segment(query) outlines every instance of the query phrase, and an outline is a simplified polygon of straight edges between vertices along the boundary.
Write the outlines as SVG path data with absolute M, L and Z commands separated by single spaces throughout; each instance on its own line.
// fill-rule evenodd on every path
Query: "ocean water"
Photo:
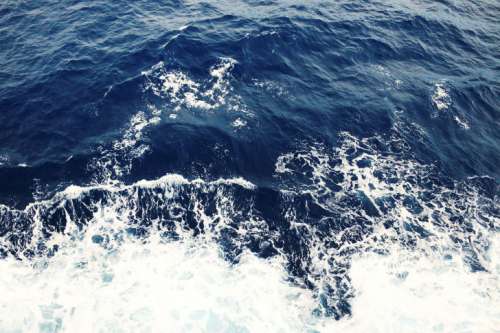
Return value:
M 500 332 L 500 2 L 492 0 L 300 1 L 245 0 L 225 1 L 4 1 L 0 5 L 0 332 Z

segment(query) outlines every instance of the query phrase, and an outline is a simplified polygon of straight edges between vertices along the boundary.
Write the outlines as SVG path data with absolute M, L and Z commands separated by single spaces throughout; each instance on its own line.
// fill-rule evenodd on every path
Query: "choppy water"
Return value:
M 498 180 L 500 176 L 500 4 L 495 1 L 246 1 L 91 2 L 5 1 L 0 4 L 0 314 L 0 332 L 429 332 L 500 332 L 500 213 Z

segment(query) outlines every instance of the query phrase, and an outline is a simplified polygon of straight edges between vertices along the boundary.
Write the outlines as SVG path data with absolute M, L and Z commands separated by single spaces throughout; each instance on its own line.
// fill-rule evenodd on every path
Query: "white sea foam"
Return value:
M 288 283 L 281 256 L 266 261 L 248 253 L 241 254 L 237 266 L 224 260 L 217 244 L 209 237 L 191 238 L 188 231 L 178 230 L 185 236 L 179 241 L 166 241 L 158 232 L 154 232 L 146 239 L 139 240 L 126 232 L 129 205 L 122 206 L 129 196 L 119 194 L 135 188 L 151 189 L 168 187 L 164 195 L 172 195 L 178 186 L 190 185 L 194 187 L 232 185 L 253 189 L 254 185 L 241 178 L 216 180 L 208 183 L 200 179 L 190 181 L 179 175 L 171 174 L 156 180 L 138 182 L 132 185 L 109 184 L 86 187 L 70 186 L 52 200 L 74 200 L 93 190 L 104 190 L 111 195 L 116 192 L 116 198 L 107 204 L 97 204 L 97 209 L 85 229 L 81 230 L 66 217 L 68 224 L 63 233 L 52 234 L 44 244 L 49 247 L 56 245 L 60 248 L 53 257 L 21 261 L 9 258 L 0 261 L 0 332 L 32 331 L 51 332 L 145 332 L 171 330 L 177 332 L 303 332 L 311 322 L 311 312 L 316 304 L 311 292 Z M 51 200 L 36 205 L 51 205 Z M 34 234 L 41 234 L 37 226 Z
M 246 189 L 252 190 L 257 187 L 251 182 L 240 177 L 234 178 L 221 178 L 211 181 L 206 181 L 199 178 L 190 180 L 179 174 L 167 174 L 157 179 L 149 180 L 141 180 L 129 185 L 119 184 L 104 184 L 88 186 L 83 186 L 71 185 L 67 187 L 61 192 L 56 195 L 53 200 L 68 199 L 72 200 L 80 198 L 83 194 L 93 190 L 102 190 L 110 192 L 117 192 L 137 188 L 150 189 L 154 188 L 173 187 L 183 185 L 204 185 L 208 186 L 227 185 L 236 185 Z M 38 202 L 39 205 L 42 202 Z
M 490 250 L 490 272 L 471 273 L 457 257 L 451 259 L 423 257 L 407 251 L 394 249 L 389 256 L 363 254 L 354 260 L 351 270 L 352 283 L 356 290 L 356 294 L 353 300 L 353 317 L 339 322 L 334 325 L 341 332 L 410 332 L 497 332 L 500 325 L 500 267 L 498 259 L 500 254 L 500 238 L 497 234 Z
M 244 255 L 238 265 L 232 266 L 223 260 L 215 247 L 209 244 L 175 242 L 167 243 L 152 241 L 146 244 L 130 242 L 111 252 L 94 243 L 90 235 L 68 245 L 41 267 L 34 267 L 26 263 L 12 260 L 0 260 L 0 293 L 0 332 L 154 332 L 163 331 L 186 332 L 302 332 L 306 330 L 314 302 L 309 292 L 285 282 L 286 274 L 278 260 L 261 260 L 252 255 Z
M 306 172 L 307 179 L 311 181 L 314 185 L 315 189 L 321 188 L 327 191 L 326 182 L 332 169 L 331 164 L 331 157 L 321 144 L 313 144 L 305 150 L 301 150 L 293 153 L 286 153 L 278 157 L 275 166 L 275 172 L 278 174 L 296 173 L 298 172 L 302 173 Z M 299 167 L 299 170 L 294 170 L 295 167 Z M 305 167 L 308 170 L 301 170 Z
M 102 235 L 102 227 L 119 229 L 119 221 L 108 210 L 83 236 L 72 240 L 66 239 L 58 254 L 44 262 L 30 263 L 8 259 L 0 261 L 0 332 L 36 331 L 45 332 L 154 332 L 158 331 L 195 332 L 400 332 L 495 332 L 499 325 L 500 294 L 498 278 L 500 274 L 498 236 L 492 246 L 489 256 L 491 272 L 471 273 L 456 259 L 418 257 L 413 253 L 395 249 L 387 256 L 364 253 L 355 258 L 350 273 L 357 294 L 352 302 L 353 316 L 337 322 L 332 319 L 312 316 L 315 301 L 311 292 L 286 282 L 287 274 L 280 259 L 264 260 L 245 253 L 237 265 L 231 265 L 224 261 L 214 244 L 201 241 L 163 242 L 154 236 L 145 243 L 130 239 L 113 248 L 97 241 L 96 235 Z
M 239 96 L 231 93 L 233 89 L 231 85 L 231 72 L 237 62 L 231 58 L 220 58 L 222 59 L 208 70 L 209 78 L 197 81 L 184 72 L 177 70 L 167 70 L 165 62 L 159 62 L 148 70 L 142 72 L 145 81 L 144 86 L 144 93 L 150 92 L 154 95 L 165 100 L 167 105 L 166 110 L 168 118 L 174 120 L 182 108 L 187 108 L 199 110 L 212 111 L 225 106 L 229 111 L 237 113 L 244 114 L 249 117 L 253 116 L 242 103 Z M 115 182 L 131 171 L 133 161 L 140 158 L 149 150 L 149 146 L 143 140 L 145 132 L 150 128 L 157 125 L 161 122 L 165 108 L 147 102 L 146 108 L 132 115 L 121 136 L 113 142 L 111 148 L 99 147 L 101 156 L 92 160 L 88 167 L 94 174 L 94 183 Z M 230 125 L 238 129 L 247 125 L 247 121 L 239 117 Z
M 220 107 L 226 104 L 228 95 L 231 91 L 230 80 L 230 73 L 236 63 L 235 59 L 227 58 L 222 58 L 219 63 L 209 69 L 210 79 L 206 81 L 198 82 L 191 78 L 184 72 L 176 70 L 168 71 L 162 61 L 151 70 L 143 73 L 146 79 L 145 90 L 153 92 L 156 96 L 168 99 L 168 101 L 174 105 L 174 111 L 178 112 L 183 106 L 185 107 L 206 110 L 212 110 Z
M 159 111 L 152 106 L 148 106 L 147 112 L 140 111 L 133 115 L 124 129 L 121 136 L 112 142 L 112 146 L 107 149 L 103 147 L 99 147 L 101 156 L 93 160 L 88 167 L 90 170 L 94 171 L 95 183 L 112 182 L 131 171 L 132 161 L 141 157 L 150 149 L 143 141 L 144 132 L 150 127 L 156 125 L 160 122 Z
M 189 180 L 179 174 L 169 174 L 154 180 L 143 180 L 131 185 L 105 184 L 86 187 L 69 186 L 52 200 L 35 204 L 48 207 L 74 207 L 64 200 L 89 199 L 91 190 L 103 193 L 89 208 L 92 213 L 83 230 L 78 229 L 66 210 L 67 224 L 63 233 L 52 233 L 45 243 L 48 248 L 56 244 L 60 248 L 53 257 L 21 261 L 9 259 L 0 260 L 0 331 L 39 331 L 48 332 L 127 331 L 242 332 L 367 332 L 494 332 L 498 326 L 500 257 L 498 235 L 493 234 L 475 217 L 484 213 L 478 208 L 482 200 L 476 192 L 456 192 L 450 199 L 447 195 L 450 190 L 433 187 L 435 208 L 423 207 L 421 213 L 412 212 L 403 203 L 403 197 L 425 191 L 412 179 L 423 178 L 431 170 L 411 159 L 399 158 L 392 153 L 380 153 L 376 148 L 383 138 L 360 139 L 343 132 L 340 147 L 330 150 L 321 144 L 313 144 L 280 156 L 276 163 L 277 177 L 297 178 L 305 182 L 297 188 L 290 186 L 291 194 L 308 192 L 323 209 L 341 208 L 347 211 L 346 218 L 361 217 L 376 226 L 369 236 L 354 243 L 342 239 L 351 232 L 351 226 L 320 237 L 315 234 L 315 226 L 306 224 L 288 207 L 286 217 L 291 229 L 298 228 L 307 240 L 309 263 L 305 257 L 302 263 L 309 273 L 305 278 L 316 287 L 303 290 L 297 276 L 288 276 L 285 252 L 265 261 L 244 251 L 236 264 L 225 261 L 217 241 L 223 228 L 233 228 L 235 238 L 257 232 L 272 237 L 265 223 L 254 216 L 245 216 L 235 227 L 230 220 L 241 209 L 231 192 L 239 187 L 255 191 L 255 185 L 241 178 L 207 181 L 200 179 Z M 172 219 L 183 217 L 174 210 L 185 210 L 179 200 L 190 199 L 189 207 L 206 232 L 196 237 L 180 223 L 172 222 L 180 241 L 168 241 L 161 234 L 160 219 L 153 219 L 147 238 L 138 238 L 127 234 L 130 218 L 141 217 L 140 205 L 157 205 L 162 211 L 172 209 Z M 342 282 L 354 296 L 347 298 L 352 306 L 352 316 L 335 321 L 331 318 L 314 315 L 323 286 L 336 287 L 336 278 L 343 278 Z M 395 199 L 394 208 L 378 217 L 368 216 L 359 207 L 334 206 L 352 193 L 362 193 L 379 210 L 379 199 L 390 197 Z M 448 231 L 472 247 L 486 271 L 472 273 L 464 260 L 463 249 L 450 240 Z M 413 248 L 402 247 L 400 240 L 413 234 L 404 229 L 405 222 L 424 228 L 430 235 L 418 240 Z M 472 234 L 464 234 L 450 218 L 448 211 L 461 212 L 471 223 Z M 207 196 L 213 196 L 214 213 L 209 216 L 203 206 Z M 335 174 L 340 174 L 337 190 L 328 183 Z M 324 244 L 337 241 L 343 244 L 340 248 L 329 248 Z M 395 137 L 387 145 L 405 147 Z M 344 274 L 334 270 L 339 263 L 347 270 Z M 395 225 L 387 229 L 382 223 L 391 219 Z M 393 171 L 394 180 L 388 181 L 390 175 L 376 176 Z M 41 235 L 41 226 L 35 226 L 34 234 Z M 146 201 L 139 201 L 140 195 L 152 196 Z M 353 257 L 342 255 L 342 251 L 352 251 Z M 497 224 L 498 220 L 492 215 L 489 223 Z M 188 195 L 177 200 L 179 192 Z M 483 251 L 486 243 L 490 251 Z
M 167 71 L 164 63 L 160 62 L 147 71 L 141 72 L 145 79 L 144 92 L 149 91 L 159 97 L 167 99 L 170 104 L 168 118 L 176 119 L 179 111 L 184 107 L 207 110 L 213 110 L 226 104 L 230 100 L 230 110 L 248 114 L 247 110 L 241 106 L 239 96 L 229 96 L 232 89 L 230 82 L 231 71 L 236 63 L 235 59 L 227 58 L 222 58 L 220 62 L 210 68 L 209 73 L 210 77 L 207 81 L 197 82 L 181 71 Z M 111 148 L 99 147 L 101 156 L 93 160 L 87 168 L 94 172 L 95 183 L 114 182 L 131 171 L 133 161 L 141 157 L 149 150 L 149 146 L 143 140 L 145 132 L 148 128 L 158 125 L 161 121 L 163 111 L 154 105 L 148 103 L 145 109 L 132 115 L 121 136 L 113 142 Z M 246 121 L 239 118 L 231 125 L 240 128 L 246 125 Z
M 241 118 L 237 118 L 231 123 L 232 127 L 237 128 L 235 129 L 240 129 L 246 126 L 247 125 L 247 121 Z
M 385 261 L 368 253 L 374 249 L 399 259 L 401 250 L 394 245 L 405 243 L 410 239 L 413 256 L 405 255 L 403 261 L 408 259 L 409 265 L 420 263 L 417 259 L 421 258 L 424 264 L 428 259 L 439 269 L 443 256 L 452 255 L 468 263 L 476 261 L 485 267 L 485 250 L 488 246 L 489 231 L 487 225 L 483 222 L 482 201 L 474 189 L 455 184 L 452 196 L 449 188 L 434 183 L 432 166 L 423 165 L 410 158 L 400 158 L 407 147 L 397 135 L 388 142 L 381 137 L 359 139 L 347 133 L 342 133 L 339 147 L 331 151 L 319 144 L 310 144 L 294 152 L 281 155 L 275 165 L 276 176 L 283 180 L 286 190 L 295 193 L 309 193 L 317 204 L 327 210 L 335 212 L 348 210 L 346 219 L 362 219 L 369 225 L 373 224 L 373 229 L 368 237 L 356 236 L 354 242 L 349 242 L 350 233 L 356 234 L 365 228 L 354 224 L 329 236 L 323 235 L 321 241 L 311 241 L 310 253 L 311 259 L 310 271 L 318 286 L 332 283 L 331 278 L 336 266 L 345 262 L 345 257 L 337 256 L 343 249 L 349 249 L 369 256 L 368 260 L 384 267 Z M 292 214 L 288 214 L 291 225 L 313 233 L 311 226 L 303 223 Z M 358 292 L 363 286 L 356 285 L 354 279 L 342 282 L 353 292 L 353 299 L 358 299 Z M 340 250 L 323 247 L 327 239 L 343 244 Z M 466 220 L 460 223 L 475 232 L 467 233 L 457 226 L 456 216 L 462 217 Z M 380 144 L 397 148 L 394 153 L 379 153 Z M 460 267 L 449 274 L 477 276 Z M 446 327 L 443 331 L 448 332 L 461 325 L 459 320 L 450 319 L 453 328 Z M 455 298 L 451 298 L 450 302 L 457 302 L 462 296 L 466 302 L 469 295 L 463 293 Z M 415 331 L 429 331 L 419 326 L 422 318 L 418 316 Z M 498 219 L 494 214 L 488 217 L 489 222 L 498 225 Z M 430 204 L 422 200 L 431 191 L 433 198 Z M 355 331 L 366 331 L 366 326 L 356 326 Z M 360 210 L 359 203 L 360 194 L 365 206 Z M 336 179 L 336 189 L 328 183 Z M 498 272 L 491 272 L 489 276 L 498 277 Z M 441 316 L 434 321 L 440 327 Z M 351 201 L 356 207 L 345 207 Z M 289 182 L 290 175 L 297 181 Z M 392 227 L 383 226 L 387 221 Z M 421 235 L 407 228 L 418 230 Z M 356 305 L 352 310 L 356 317 Z M 452 297 L 451 293 L 442 297 Z M 357 313 L 368 310 L 362 308 Z M 490 312 L 489 318 L 494 318 Z
M 444 84 L 442 83 L 436 83 L 434 87 L 434 92 L 432 96 L 432 101 L 434 105 L 437 109 L 439 111 L 444 111 L 448 109 L 451 104 L 451 99 L 447 90 Z
M 458 125 L 462 128 L 466 130 L 470 129 L 470 127 L 468 123 L 464 120 L 460 119 L 458 116 L 455 116 L 454 119 Z
M 451 119 L 459 126 L 463 129 L 466 130 L 470 129 L 470 126 L 465 118 L 458 111 L 454 110 L 449 110 L 452 103 L 452 100 L 449 93 L 449 89 L 444 82 L 435 84 L 433 95 L 431 97 L 432 102 L 435 108 L 439 112 L 433 116 L 447 115 Z M 447 113 L 443 113 L 444 111 L 448 111 Z

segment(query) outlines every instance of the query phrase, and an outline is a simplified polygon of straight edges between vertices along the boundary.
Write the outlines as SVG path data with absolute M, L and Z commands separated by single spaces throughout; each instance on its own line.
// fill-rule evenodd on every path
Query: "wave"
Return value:
M 21 259 L 22 265 L 48 271 L 61 257 L 83 267 L 89 266 L 89 257 L 79 262 L 73 257 L 88 247 L 108 254 L 119 253 L 129 244 L 143 244 L 146 248 L 152 244 L 191 244 L 216 248 L 229 267 L 238 267 L 249 255 L 279 263 L 285 290 L 298 290 L 315 305 L 306 307 L 311 320 L 324 317 L 342 318 L 347 315 L 355 316 L 357 295 L 355 261 L 377 255 L 384 271 L 387 259 L 406 251 L 423 262 L 430 260 L 439 267 L 444 262 L 463 263 L 463 272 L 480 272 L 487 276 L 494 271 L 494 262 L 488 257 L 489 249 L 498 229 L 499 218 L 497 188 L 493 179 L 486 177 L 474 177 L 465 182 L 455 182 L 443 176 L 435 166 L 424 164 L 410 158 L 409 146 L 396 134 L 359 139 L 345 132 L 339 138 L 338 148 L 332 149 L 318 143 L 304 144 L 304 149 L 282 155 L 276 161 L 277 188 L 257 186 L 243 179 L 189 180 L 179 175 L 170 174 L 155 180 L 143 180 L 127 186 L 119 181 L 85 187 L 70 186 L 50 199 L 32 203 L 21 211 L 2 206 L 0 214 L 0 250 L 4 257 Z M 108 266 L 107 258 L 98 264 Z M 493 294 L 499 291 L 491 286 Z
M 295 332 L 364 331 L 445 332 L 493 331 L 500 326 L 499 251 L 499 187 L 495 178 L 475 174 L 495 174 L 497 82 L 493 48 L 497 30 L 488 5 L 429 3 L 300 5 L 248 1 L 231 7 L 220 3 L 191 3 L 167 7 L 150 2 L 129 6 L 107 4 L 87 7 L 50 5 L 49 16 L 28 6 L 3 6 L 6 50 L 6 80 L 1 98 L 4 148 L 0 153 L 0 170 L 7 185 L 0 191 L 14 207 L 0 205 L 0 331 L 150 331 L 251 332 L 258 331 Z M 67 26 L 63 16 L 84 24 Z M 110 31 L 100 31 L 107 21 L 113 23 Z M 101 13 L 87 17 L 88 10 Z

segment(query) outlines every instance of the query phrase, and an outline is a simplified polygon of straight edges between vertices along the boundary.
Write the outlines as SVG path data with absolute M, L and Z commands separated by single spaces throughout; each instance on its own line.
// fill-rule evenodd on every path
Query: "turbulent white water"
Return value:
M 0 332 L 31 332 L 39 330 L 45 332 L 157 332 L 161 331 L 182 332 L 256 332 L 267 331 L 296 332 L 303 331 L 314 303 L 308 292 L 284 282 L 285 274 L 277 261 L 265 261 L 250 255 L 243 256 L 241 263 L 232 267 L 220 257 L 216 248 L 209 244 L 175 242 L 166 244 L 153 241 L 147 244 L 127 243 L 111 253 L 105 251 L 89 239 L 85 239 L 58 253 L 44 268 L 35 268 L 20 262 L 4 261 L 0 263 L 2 274 L 0 310 L 1 308 Z
M 0 332 L 7 332 L 246 332 L 451 332 L 498 332 L 500 313 L 499 273 L 500 239 L 496 238 L 489 253 L 491 272 L 471 273 L 456 259 L 426 258 L 402 251 L 395 251 L 388 256 L 362 254 L 354 260 L 351 272 L 353 284 L 357 291 L 353 303 L 353 316 L 339 321 L 316 318 L 310 314 L 316 304 L 311 292 L 286 282 L 286 273 L 279 259 L 263 260 L 249 254 L 243 255 L 239 264 L 231 265 L 222 259 L 215 245 L 201 240 L 186 242 L 164 242 L 154 237 L 145 243 L 129 239 L 111 251 L 95 242 L 93 227 L 83 237 L 65 242 L 63 247 L 51 260 L 32 263 L 7 260 L 0 261 Z
M 70 186 L 50 199 L 33 203 L 21 212 L 0 205 L 5 222 L 12 223 L 13 232 L 2 236 L 0 245 L 13 250 L 23 261 L 10 257 L 0 260 L 0 332 L 388 332 L 498 332 L 500 313 L 500 240 L 495 228 L 499 220 L 489 209 L 494 202 L 480 194 L 474 186 L 455 184 L 454 189 L 427 181 L 433 174 L 433 169 L 414 160 L 401 158 L 390 149 L 382 153 L 376 147 L 385 144 L 399 152 L 408 148 L 396 137 L 383 144 L 380 138 L 358 139 L 343 132 L 341 146 L 332 151 L 320 144 L 313 144 L 278 157 L 275 166 L 285 217 L 290 224 L 285 230 L 271 231 L 272 221 L 266 221 L 254 208 L 260 188 L 244 179 L 190 180 L 175 174 L 127 185 L 111 181 L 86 187 Z M 293 245 L 304 251 L 299 264 L 306 269 L 303 276 L 290 273 L 289 264 L 296 252 L 277 247 L 277 253 L 264 260 L 248 250 L 254 241 L 264 248 L 298 234 Z M 349 224 L 335 230 L 337 221 L 326 218 L 305 223 L 293 200 L 305 197 L 328 213 L 343 212 Z M 139 116 L 113 148 L 117 153 L 138 147 L 145 124 Z M 317 313 L 323 297 L 330 297 L 328 305 L 335 308 L 340 302 L 349 301 L 352 314 L 337 320 Z M 16 224 L 29 223 L 33 233 L 26 244 L 16 241 Z M 48 249 L 57 248 L 54 254 L 24 257 L 24 247 L 36 252 L 41 243 Z M 104 171 L 113 166 L 104 159 L 99 161 Z M 341 289 L 337 294 L 327 294 L 328 288 Z M 139 237 L 134 230 L 142 229 L 146 233 Z M 466 220 L 456 222 L 457 215 Z
M 407 251 L 394 251 L 390 256 L 362 255 L 353 261 L 351 272 L 352 282 L 357 291 L 352 303 L 353 307 L 353 318 L 343 320 L 334 326 L 341 332 L 454 332 L 500 332 L 500 237 L 496 236 L 489 253 L 489 272 L 471 273 L 459 258 L 435 258 L 423 257 Z

